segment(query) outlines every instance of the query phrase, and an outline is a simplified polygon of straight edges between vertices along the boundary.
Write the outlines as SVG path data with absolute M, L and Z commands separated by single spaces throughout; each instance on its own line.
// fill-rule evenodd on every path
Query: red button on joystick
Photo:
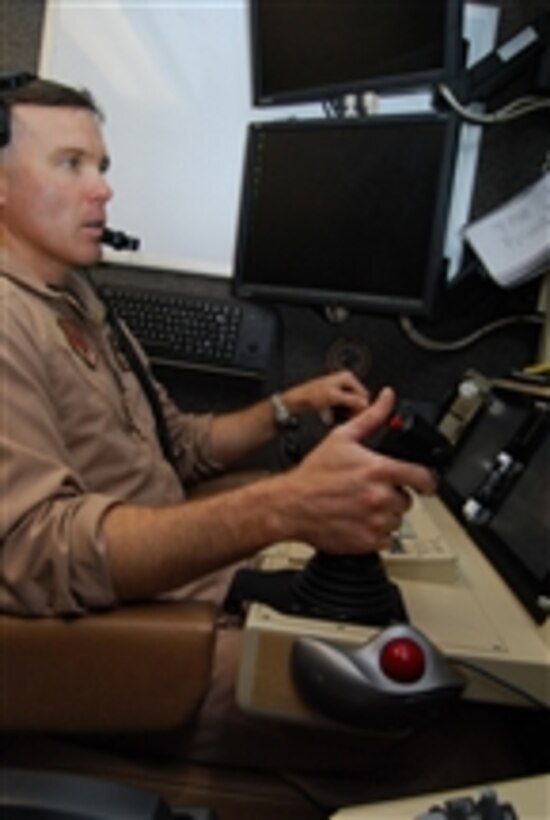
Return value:
M 389 641 L 382 650 L 380 656 L 380 665 L 385 674 L 394 681 L 402 683 L 411 683 L 420 679 L 424 672 L 425 666 L 425 655 L 423 649 L 413 640 L 409 638 L 396 638 Z
M 392 416 L 387 423 L 387 425 L 391 430 L 400 431 L 404 429 L 405 425 L 405 421 L 403 416 L 397 414 Z

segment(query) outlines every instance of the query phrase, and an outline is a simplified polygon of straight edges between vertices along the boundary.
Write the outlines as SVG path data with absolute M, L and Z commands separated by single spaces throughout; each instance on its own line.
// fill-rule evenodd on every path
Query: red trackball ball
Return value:
M 396 682 L 409 683 L 419 680 L 425 670 L 425 658 L 424 651 L 416 642 L 408 638 L 395 638 L 385 645 L 380 656 L 380 664 L 382 669 L 387 676 Z

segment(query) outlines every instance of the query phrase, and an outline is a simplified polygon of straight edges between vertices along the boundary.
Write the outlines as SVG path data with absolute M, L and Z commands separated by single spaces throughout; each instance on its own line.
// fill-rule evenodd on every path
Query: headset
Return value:
M 9 106 L 2 98 L 2 92 L 9 91 L 25 86 L 37 78 L 35 75 L 29 72 L 19 72 L 8 74 L 0 74 L 0 150 L 9 144 L 10 138 L 10 113 Z

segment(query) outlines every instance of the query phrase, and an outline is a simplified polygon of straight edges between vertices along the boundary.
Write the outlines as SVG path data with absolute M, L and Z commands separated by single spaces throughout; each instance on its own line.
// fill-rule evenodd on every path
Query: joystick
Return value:
M 294 581 L 294 590 L 299 600 L 316 607 L 318 616 L 382 626 L 407 619 L 406 612 L 398 587 L 388 579 L 382 561 L 377 553 L 358 556 L 334 556 L 317 552 Z M 368 442 L 369 447 L 391 457 L 413 461 L 441 471 L 449 462 L 452 449 L 448 439 L 421 416 L 408 409 L 402 409 L 391 416 L 379 433 Z
M 421 416 L 409 409 L 403 409 L 396 412 L 373 438 L 369 440 L 368 446 L 388 456 L 396 458 L 419 463 L 439 471 L 443 470 L 450 460 L 452 452 L 452 447 L 449 441 L 444 435 Z
M 387 577 L 384 565 L 378 553 L 355 556 L 338 556 L 317 552 L 310 559 L 303 569 L 266 572 L 246 569 L 237 572 L 225 602 L 226 612 L 239 612 L 243 601 L 261 601 L 284 613 L 375 626 L 386 626 L 408 620 L 405 606 L 398 587 Z M 423 418 L 408 408 L 395 413 L 377 435 L 367 443 L 369 447 L 391 457 L 411 460 L 441 471 L 449 461 L 451 450 L 450 442 Z

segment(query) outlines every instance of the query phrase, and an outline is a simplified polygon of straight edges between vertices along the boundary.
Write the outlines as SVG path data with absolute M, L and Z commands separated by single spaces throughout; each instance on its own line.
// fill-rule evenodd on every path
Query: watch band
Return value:
M 297 427 L 298 418 L 291 413 L 278 393 L 274 393 L 269 398 L 272 407 L 274 420 L 276 427 L 282 430 Z

